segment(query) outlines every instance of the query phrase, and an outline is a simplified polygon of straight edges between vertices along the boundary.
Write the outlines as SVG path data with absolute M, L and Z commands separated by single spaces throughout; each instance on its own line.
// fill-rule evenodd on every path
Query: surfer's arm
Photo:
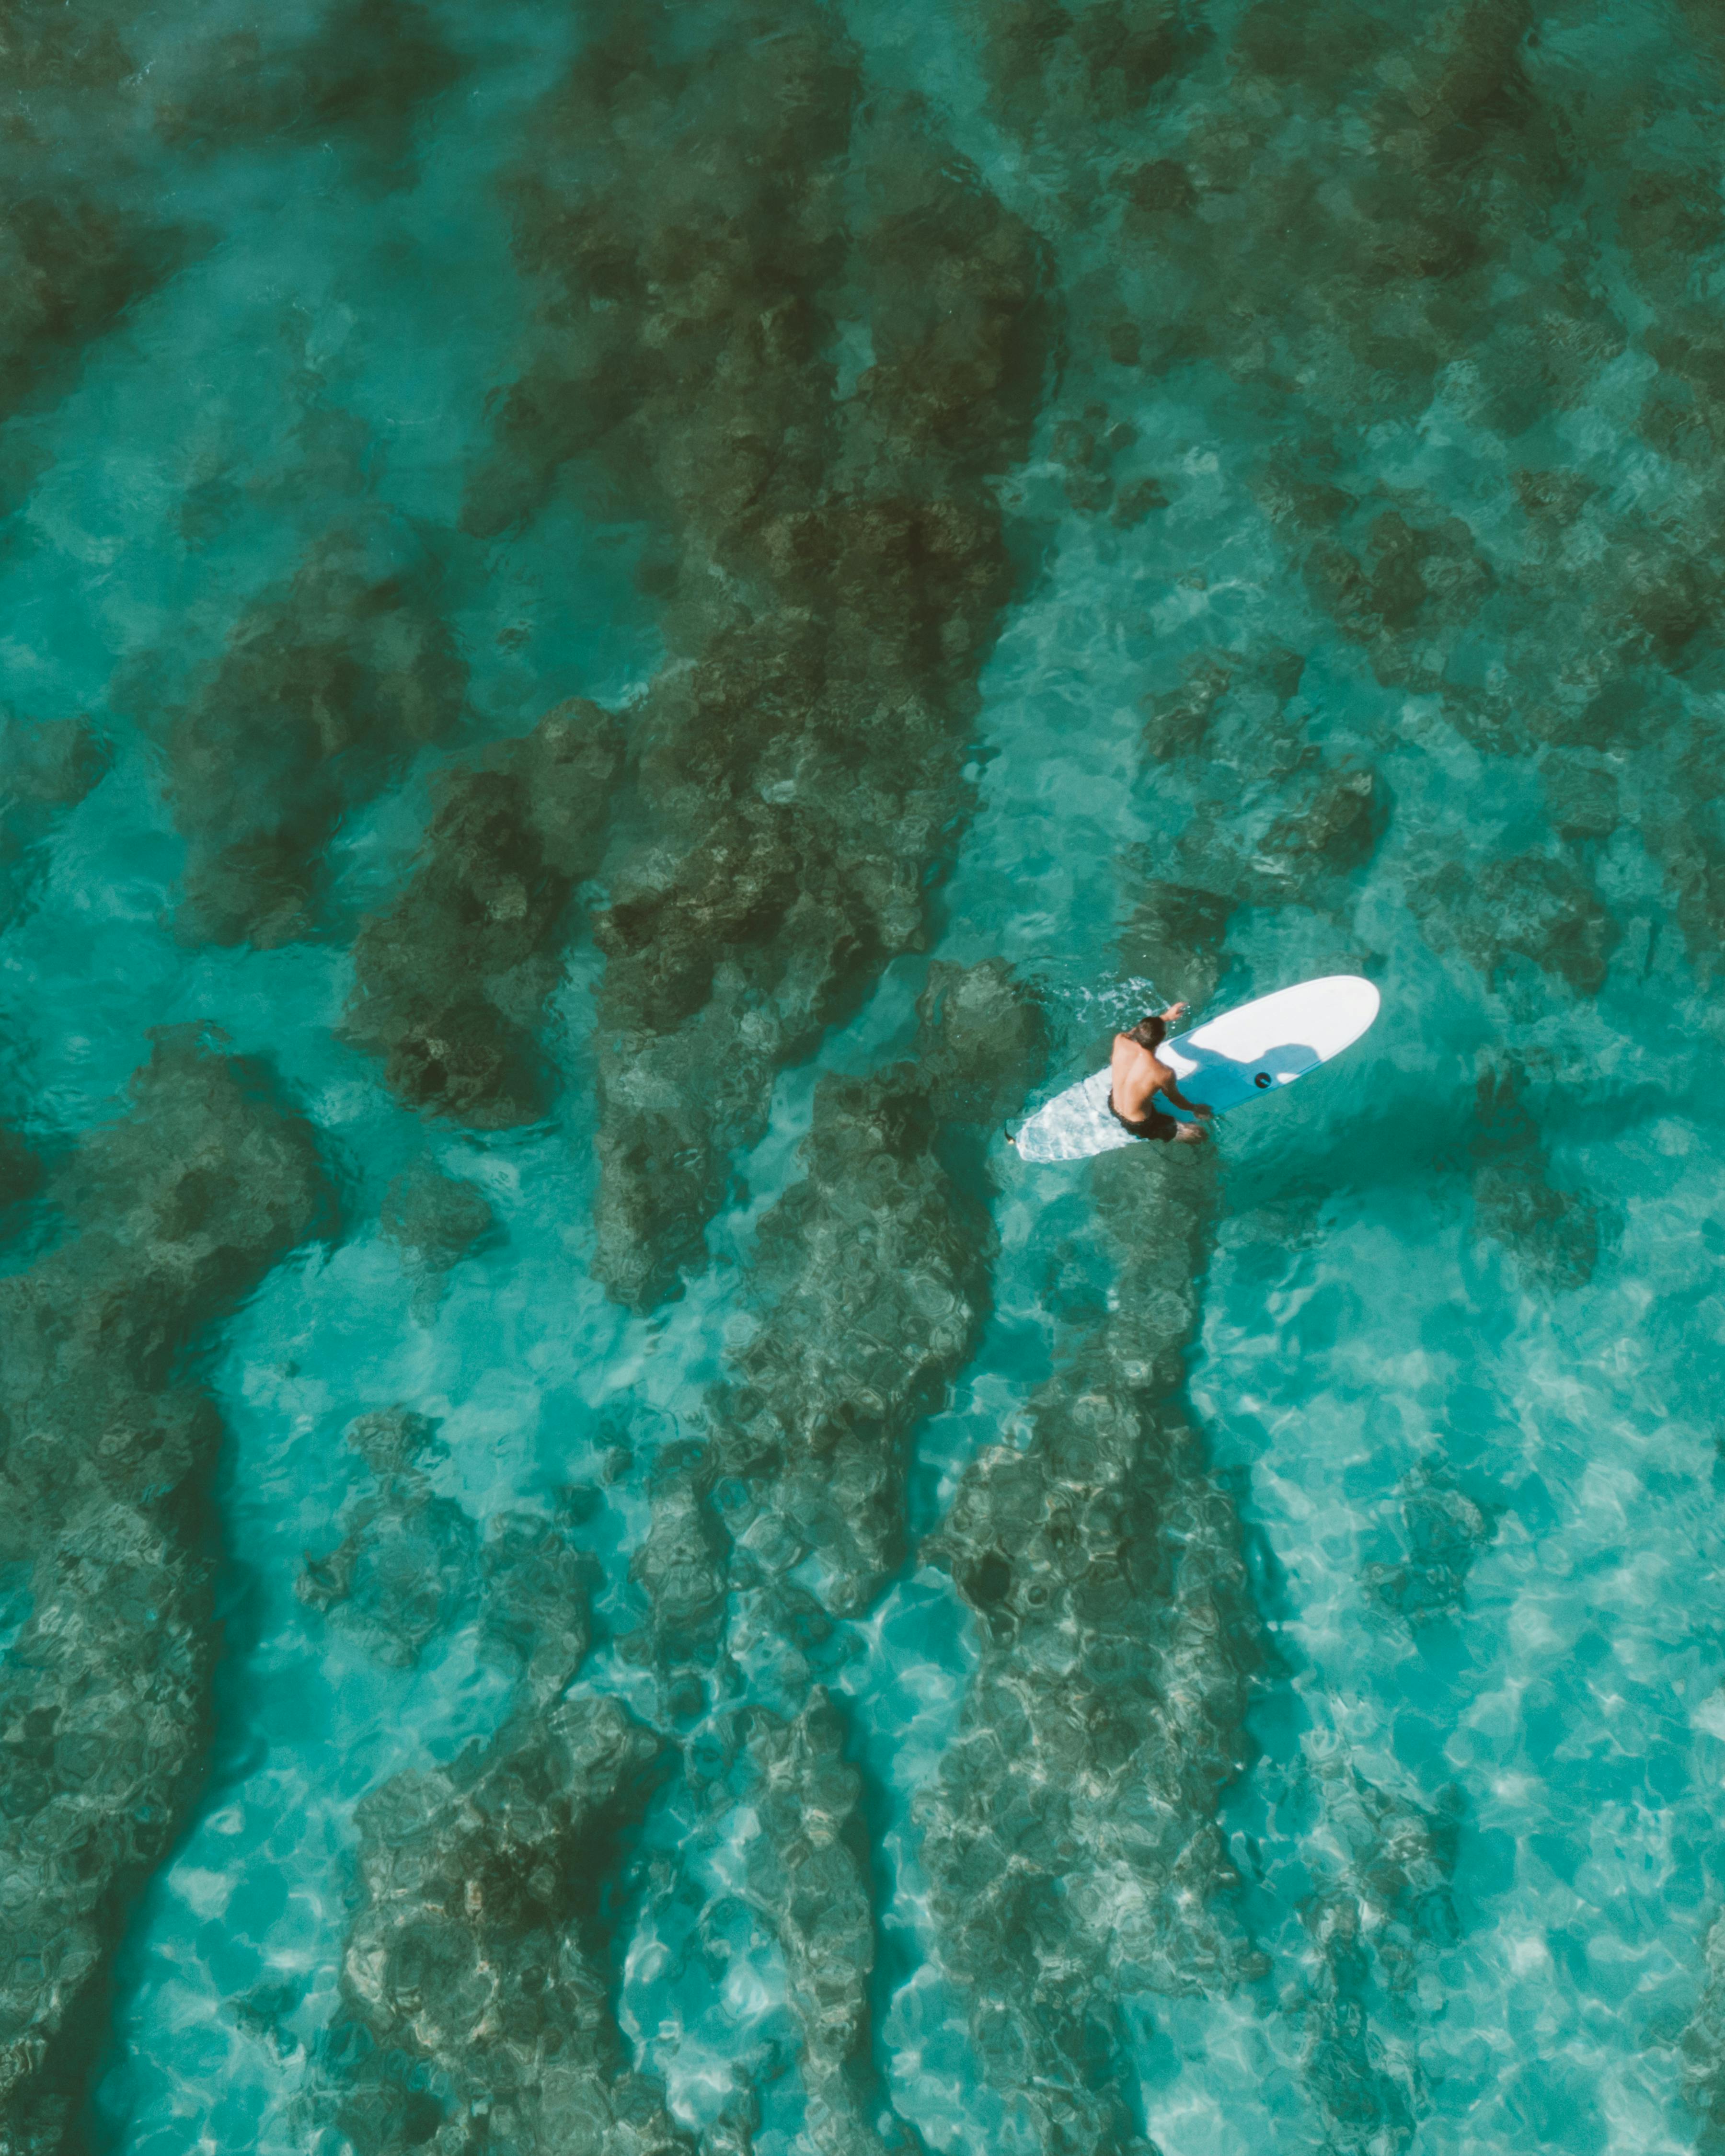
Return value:
M 1190 1101 L 1180 1092 L 1175 1081 L 1170 1079 L 1159 1088 L 1164 1096 L 1171 1104 L 1201 1118 L 1206 1118 L 1213 1115 L 1214 1110 L 1207 1105 Z

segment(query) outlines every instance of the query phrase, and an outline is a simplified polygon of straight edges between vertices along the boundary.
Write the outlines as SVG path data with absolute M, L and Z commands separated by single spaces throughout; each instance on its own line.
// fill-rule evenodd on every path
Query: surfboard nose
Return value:
M 1366 977 L 1346 974 L 1329 977 L 1307 985 L 1326 990 L 1326 1002 L 1339 1021 L 1351 1023 L 1354 1029 L 1351 1037 L 1356 1038 L 1373 1024 L 1381 1007 L 1381 995 L 1376 985 Z

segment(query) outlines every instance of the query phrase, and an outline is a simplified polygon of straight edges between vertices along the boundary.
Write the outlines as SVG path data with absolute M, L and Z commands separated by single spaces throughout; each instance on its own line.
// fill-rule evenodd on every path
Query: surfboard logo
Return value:
M 1260 1089 L 1267 1088 L 1272 1082 L 1270 1074 L 1260 1071 L 1255 1075 L 1254 1083 Z

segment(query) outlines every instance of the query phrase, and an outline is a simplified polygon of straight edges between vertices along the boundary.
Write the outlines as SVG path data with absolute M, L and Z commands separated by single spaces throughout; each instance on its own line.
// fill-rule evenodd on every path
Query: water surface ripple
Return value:
M 1711 7 L 1344 0 L 797 0 L 465 8 L 450 0 L 61 9 L 22 0 L 4 40 L 8 291 L 0 328 L 0 2156 L 593 2152 L 593 2156 L 1469 2156 L 1725 2150 L 1725 1621 L 1719 1387 L 1725 752 L 1725 36 Z M 1327 970 L 1370 974 L 1384 1016 L 1337 1067 L 1184 1150 L 1026 1169 L 1003 1136 L 1158 998 L 1215 1009 Z

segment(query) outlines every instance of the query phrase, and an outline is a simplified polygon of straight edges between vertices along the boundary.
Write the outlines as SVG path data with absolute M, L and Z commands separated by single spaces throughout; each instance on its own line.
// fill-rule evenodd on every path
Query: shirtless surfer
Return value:
M 1209 1106 L 1188 1100 L 1179 1092 L 1175 1072 L 1154 1053 L 1168 1034 L 1168 1025 L 1189 1008 L 1184 1003 L 1175 1003 L 1159 1015 L 1147 1016 L 1133 1028 L 1114 1036 L 1111 1064 L 1110 1109 L 1118 1122 L 1134 1136 L 1146 1139 L 1187 1142 L 1203 1142 L 1206 1134 L 1198 1123 L 1182 1123 L 1153 1105 L 1158 1094 L 1199 1118 L 1209 1118 L 1214 1112 Z

